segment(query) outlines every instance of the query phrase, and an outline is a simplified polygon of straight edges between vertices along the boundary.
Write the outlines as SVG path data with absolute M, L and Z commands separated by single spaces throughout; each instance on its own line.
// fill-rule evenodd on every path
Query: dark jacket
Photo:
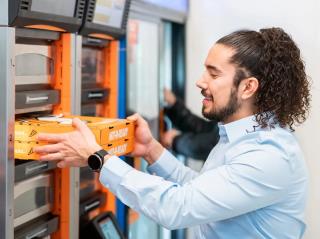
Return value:
M 182 134 L 174 138 L 172 146 L 173 151 L 179 154 L 196 159 L 205 160 L 212 149 L 219 141 L 219 130 L 218 125 L 216 121 L 208 121 L 194 114 L 189 110 L 186 107 L 183 102 L 179 99 L 177 99 L 175 104 L 170 107 L 166 107 L 164 110 L 165 114 L 169 117 L 175 127 L 182 131 Z

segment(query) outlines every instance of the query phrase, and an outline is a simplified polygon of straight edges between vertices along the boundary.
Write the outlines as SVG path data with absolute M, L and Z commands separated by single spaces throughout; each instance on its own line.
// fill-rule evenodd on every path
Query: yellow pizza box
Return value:
M 29 160 L 38 160 L 40 155 L 36 153 L 33 151 L 33 147 L 38 146 L 46 145 L 49 143 L 43 142 L 32 141 L 26 142 L 15 140 L 14 145 L 14 156 L 16 159 Z M 103 148 L 109 152 L 109 154 L 119 156 L 125 155 L 130 153 L 133 149 L 134 143 L 134 139 L 132 138 L 124 138 L 126 139 L 121 139 L 105 145 L 101 145 Z
M 86 123 L 89 128 L 91 129 L 95 136 L 97 141 L 100 145 L 105 145 L 114 141 L 121 139 L 130 138 L 134 138 L 134 122 L 124 119 L 115 119 L 99 117 L 75 116 L 68 116 L 64 117 L 58 116 L 50 116 L 46 117 L 42 117 L 23 119 L 19 119 L 15 121 L 15 140 L 22 141 L 36 141 L 38 133 L 65 133 L 73 131 L 74 129 L 72 126 L 72 118 L 77 117 Z

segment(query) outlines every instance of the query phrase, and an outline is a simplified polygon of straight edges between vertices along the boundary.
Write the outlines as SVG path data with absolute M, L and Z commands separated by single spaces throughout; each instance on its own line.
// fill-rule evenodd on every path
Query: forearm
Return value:
M 166 180 L 177 183 L 181 185 L 183 185 L 189 182 L 199 175 L 199 173 L 186 166 L 172 155 L 169 151 L 165 150 L 164 151 L 163 153 L 160 157 L 154 164 L 149 165 L 147 169 L 150 174 L 159 176 L 165 179 Z
M 157 161 L 158 158 L 160 157 L 164 150 L 164 148 L 159 142 L 154 139 L 153 139 L 148 146 L 148 149 L 146 155 L 144 157 L 145 159 L 148 163 L 150 165 Z
M 277 201 L 287 195 L 288 177 L 282 176 L 290 174 L 291 169 L 287 165 L 285 161 L 274 165 L 280 167 L 278 169 L 272 165 L 280 160 L 276 156 L 270 165 L 270 155 L 266 155 L 263 159 L 263 154 L 257 153 L 255 158 L 262 159 L 264 163 L 268 164 L 266 170 L 262 170 L 254 164 L 252 166 L 252 160 L 247 160 L 247 154 L 240 158 L 241 162 L 212 169 L 205 172 L 184 185 L 168 181 L 161 177 L 156 176 L 137 171 L 116 157 L 107 160 L 102 169 L 100 175 L 100 182 L 107 187 L 123 202 L 132 208 L 146 215 L 163 226 L 169 229 L 175 229 L 228 219 L 253 211 L 266 207 Z M 284 171 L 283 175 L 280 174 Z

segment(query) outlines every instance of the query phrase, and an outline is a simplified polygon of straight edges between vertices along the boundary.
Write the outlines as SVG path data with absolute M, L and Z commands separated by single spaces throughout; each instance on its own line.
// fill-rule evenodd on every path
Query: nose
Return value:
M 205 78 L 205 73 L 203 73 L 203 74 L 196 82 L 196 86 L 201 89 L 205 89 L 207 88 L 207 84 Z

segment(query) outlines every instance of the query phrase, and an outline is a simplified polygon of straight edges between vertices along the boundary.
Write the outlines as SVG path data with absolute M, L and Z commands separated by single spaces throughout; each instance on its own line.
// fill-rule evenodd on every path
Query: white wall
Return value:
M 313 82 L 312 89 L 312 104 L 310 116 L 306 122 L 297 129 L 296 133 L 304 151 L 310 172 L 311 185 L 306 217 L 307 225 L 307 230 L 304 239 L 320 239 L 320 160 L 318 156 L 320 148 L 320 76 L 320 4 L 318 0 L 281 0 L 258 1 L 252 0 L 190 0 L 190 8 L 189 17 L 187 25 L 187 105 L 196 113 L 201 114 L 201 102 L 200 91 L 195 86 L 195 82 L 201 75 L 204 68 L 203 64 L 210 46 L 221 37 L 235 30 L 246 28 L 257 30 L 264 27 L 279 26 L 289 33 L 297 43 L 300 48 L 306 64 L 307 74 L 311 77 Z

